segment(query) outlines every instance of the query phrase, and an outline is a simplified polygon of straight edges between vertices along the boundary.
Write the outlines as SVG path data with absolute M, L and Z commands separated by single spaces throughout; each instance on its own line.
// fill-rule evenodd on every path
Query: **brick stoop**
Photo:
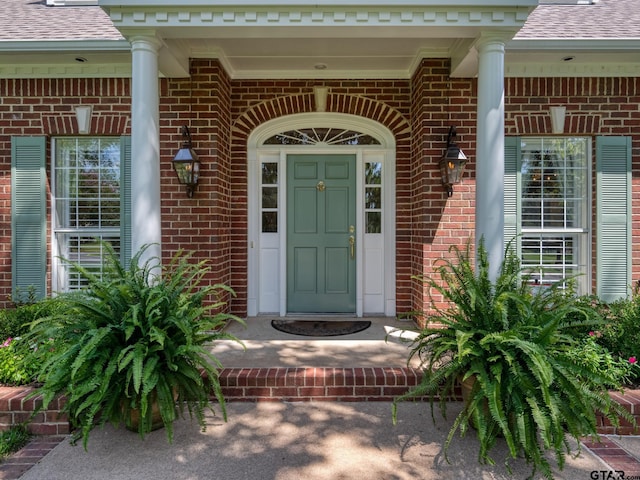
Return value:
M 30 398 L 26 398 L 35 390 L 30 385 L 21 387 L 0 387 L 0 431 L 6 430 L 15 425 L 28 421 L 28 430 L 34 435 L 65 435 L 71 432 L 68 417 L 60 412 L 64 404 L 64 399 L 60 398 L 53 400 L 46 410 L 40 411 L 34 417 L 33 413 L 37 406 L 41 405 L 41 397 L 37 396 Z
M 600 414 L 597 415 L 597 421 L 598 433 L 603 434 L 626 435 L 636 435 L 640 434 L 640 390 L 627 390 L 623 393 L 619 392 L 609 392 L 611 398 L 621 405 L 633 415 L 636 421 L 636 427 L 634 427 L 627 421 L 621 418 L 619 427 L 613 426 L 609 420 L 605 418 Z
M 292 402 L 332 401 L 353 402 L 391 401 L 419 383 L 422 375 L 421 370 L 408 367 L 356 367 L 348 368 L 294 367 L 265 367 L 261 368 L 223 368 L 219 377 L 224 397 L 229 402 L 287 401 Z M 64 435 L 70 433 L 70 426 L 67 417 L 59 413 L 63 399 L 55 400 L 48 408 L 31 418 L 36 405 L 41 401 L 39 397 L 25 398 L 33 391 L 33 387 L 0 387 L 0 431 L 30 419 L 29 430 L 36 435 Z M 610 392 L 611 397 L 626 408 L 640 424 L 640 390 L 629 390 L 624 393 Z M 640 430 L 623 421 L 619 427 L 613 427 L 606 419 L 598 415 L 598 433 L 603 434 L 614 434 L 621 435 L 640 434 Z M 461 400 L 461 393 L 457 391 L 454 400 Z
M 373 367 L 333 368 L 310 367 L 306 368 L 267 367 L 263 368 L 226 368 L 221 371 L 219 379 L 225 399 L 229 401 L 246 401 L 250 402 L 261 401 L 333 401 L 350 402 L 391 401 L 419 383 L 422 374 L 420 370 L 411 368 Z

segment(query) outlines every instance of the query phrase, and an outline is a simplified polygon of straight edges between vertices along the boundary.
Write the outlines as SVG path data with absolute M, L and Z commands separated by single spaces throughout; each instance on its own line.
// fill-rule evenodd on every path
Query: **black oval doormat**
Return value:
M 274 319 L 271 323 L 274 328 L 280 331 L 291 334 L 305 336 L 336 336 L 352 334 L 362 331 L 370 327 L 371 321 L 344 321 L 296 320 L 286 320 Z

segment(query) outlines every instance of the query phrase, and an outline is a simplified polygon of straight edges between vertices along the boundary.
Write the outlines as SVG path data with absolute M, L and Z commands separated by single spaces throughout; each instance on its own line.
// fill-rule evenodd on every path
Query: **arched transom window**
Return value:
M 370 135 L 351 130 L 337 128 L 325 127 L 317 128 L 308 128 L 289 130 L 279 133 L 270 137 L 264 141 L 264 145 L 366 145 L 381 145 L 380 141 Z

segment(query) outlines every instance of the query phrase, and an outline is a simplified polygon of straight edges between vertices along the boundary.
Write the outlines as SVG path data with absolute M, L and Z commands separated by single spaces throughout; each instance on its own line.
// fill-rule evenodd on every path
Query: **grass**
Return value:
M 27 444 L 31 436 L 25 425 L 16 425 L 7 430 L 0 433 L 0 462 L 4 460 L 6 457 L 19 450 Z

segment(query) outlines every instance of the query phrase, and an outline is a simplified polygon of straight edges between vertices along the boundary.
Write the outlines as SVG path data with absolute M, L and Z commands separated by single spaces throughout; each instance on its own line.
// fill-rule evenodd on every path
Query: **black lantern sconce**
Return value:
M 467 157 L 453 140 L 457 135 L 455 127 L 451 126 L 447 138 L 447 148 L 445 153 L 439 162 L 441 174 L 441 180 L 443 185 L 447 191 L 448 197 L 451 197 L 453 193 L 453 185 L 460 183 L 467 160 Z
M 190 132 L 187 126 L 182 126 L 182 135 L 183 139 L 181 147 L 175 156 L 172 163 L 180 183 L 186 185 L 187 193 L 188 198 L 192 198 L 199 179 L 200 163 L 198 156 L 192 148 L 192 142 Z

